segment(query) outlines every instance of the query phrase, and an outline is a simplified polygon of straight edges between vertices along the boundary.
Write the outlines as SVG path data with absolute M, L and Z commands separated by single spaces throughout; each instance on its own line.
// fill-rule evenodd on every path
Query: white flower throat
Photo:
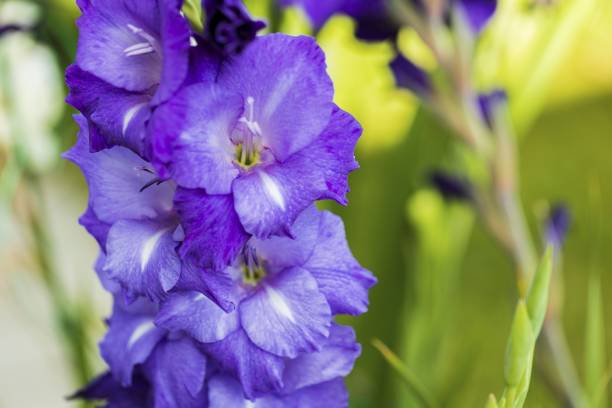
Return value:
M 238 124 L 232 136 L 232 140 L 236 145 L 236 162 L 242 167 L 247 169 L 261 162 L 261 154 L 262 147 L 261 143 L 262 135 L 262 131 L 260 125 L 255 119 L 254 107 L 255 101 L 253 97 L 249 95 L 246 100 L 245 114 L 239 119 Z

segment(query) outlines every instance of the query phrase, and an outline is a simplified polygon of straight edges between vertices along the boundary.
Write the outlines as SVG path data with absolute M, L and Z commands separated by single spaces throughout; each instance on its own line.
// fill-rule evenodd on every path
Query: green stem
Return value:
M 416 374 L 406 367 L 399 357 L 388 348 L 383 342 L 378 339 L 373 339 L 372 344 L 383 356 L 387 361 L 396 371 L 414 394 L 424 408 L 435 408 L 439 406 L 434 397 L 420 380 Z

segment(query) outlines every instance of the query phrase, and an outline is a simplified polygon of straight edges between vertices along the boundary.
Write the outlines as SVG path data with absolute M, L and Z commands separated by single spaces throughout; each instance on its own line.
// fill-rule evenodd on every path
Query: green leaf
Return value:
M 550 281 L 553 265 L 553 249 L 549 246 L 539 264 L 527 294 L 527 310 L 532 322 L 533 332 L 536 337 L 540 333 L 547 310 Z
M 499 408 L 499 406 L 495 397 L 493 394 L 490 394 L 487 402 L 485 406 L 485 408 Z
M 601 293 L 601 285 L 599 276 L 592 275 L 589 281 L 587 303 L 587 311 L 585 333 L 585 354 L 584 358 L 585 366 L 585 390 L 589 400 L 589 406 L 593 408 L 604 407 L 608 405 L 605 391 L 606 387 L 602 385 L 606 376 L 606 369 L 605 364 L 606 360 L 605 343 L 604 317 Z
M 520 300 L 517 306 L 510 336 L 507 348 L 504 374 L 507 386 L 514 387 L 520 384 L 526 369 L 529 365 L 530 359 L 535 342 L 532 325 L 525 302 Z

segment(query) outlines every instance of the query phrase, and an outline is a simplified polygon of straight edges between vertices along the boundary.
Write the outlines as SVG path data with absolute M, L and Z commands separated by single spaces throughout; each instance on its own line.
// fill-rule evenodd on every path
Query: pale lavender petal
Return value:
M 325 296 L 331 307 L 333 314 L 361 314 L 367 310 L 368 302 L 368 291 L 376 282 L 376 278 L 367 270 L 361 267 L 351 252 L 346 241 L 346 236 L 342 220 L 337 216 L 325 211 L 319 213 L 319 232 L 314 249 L 309 259 L 303 266 L 316 279 L 319 289 Z
M 279 356 L 294 358 L 300 353 L 318 350 L 322 343 L 328 336 L 331 323 L 331 313 L 330 308 L 325 298 L 320 292 L 315 280 L 308 271 L 296 267 L 282 272 L 266 279 L 260 283 L 256 291 L 248 298 L 242 301 L 239 307 L 241 322 L 243 328 L 253 342 L 262 349 Z
M 136 221 L 128 220 L 121 220 L 114 224 L 109 233 L 107 245 L 107 257 L 104 269 L 112 279 L 117 280 L 130 296 L 146 296 L 155 301 L 162 299 L 169 290 L 173 288 L 178 281 L 181 269 L 180 260 L 176 251 L 178 243 L 172 238 L 177 225 L 173 220 L 163 221 L 157 220 L 153 221 L 145 220 Z
M 281 234 L 289 229 L 298 215 L 315 200 L 330 198 L 346 205 L 346 194 L 348 190 L 348 174 L 358 167 L 354 157 L 354 148 L 362 130 L 359 124 L 348 114 L 335 107 L 329 124 L 317 139 L 309 146 L 288 158 L 285 162 L 258 169 L 234 181 L 234 190 L 236 210 L 246 230 L 259 237 L 266 237 L 272 234 Z
M 166 331 L 155 326 L 153 322 L 156 310 L 154 305 L 143 302 L 138 302 L 128 307 L 122 306 L 117 299 L 113 310 L 113 314 L 109 320 L 109 330 L 100 344 L 100 349 L 102 356 L 108 365 L 115 378 L 124 386 L 130 386 L 132 379 L 132 372 L 135 365 L 145 362 L 156 345 L 165 336 Z
M 202 343 L 209 343 L 218 341 L 223 339 L 229 334 L 235 331 L 240 327 L 237 312 L 227 313 L 206 296 L 198 292 L 181 292 L 179 293 L 171 294 L 162 304 L 159 312 L 156 318 L 156 325 L 173 332 L 180 331 L 184 331 L 192 337 Z
M 361 351 L 361 347 L 356 341 L 355 333 L 351 327 L 335 325 L 331 327 L 329 339 L 323 344 L 321 351 L 301 355 L 294 359 L 287 360 L 283 378 L 284 383 L 283 394 L 290 394 L 296 390 L 347 376 L 352 370 L 354 364 Z
M 164 105 L 154 115 L 153 126 L 154 139 L 152 147 L 153 160 L 161 173 L 167 172 L 180 186 L 188 188 L 203 188 L 210 194 L 230 194 L 232 181 L 237 177 L 239 172 L 234 163 L 235 148 L 230 139 L 231 133 L 243 109 L 242 99 L 237 95 L 224 93 L 208 84 L 197 84 L 186 88 Z
M 102 141 L 90 142 L 93 151 L 99 150 L 117 145 L 125 146 L 142 156 L 144 152 L 145 134 L 145 125 L 150 116 L 149 104 L 151 97 L 149 93 L 131 92 L 113 86 L 72 64 L 66 71 L 66 81 L 70 90 L 66 102 L 78 109 L 95 125 Z
M 186 337 L 173 340 L 167 339 L 158 345 L 144 366 L 144 371 L 152 384 L 154 397 L 154 408 L 201 408 L 205 406 L 207 398 L 204 386 L 207 364 L 207 360 L 204 354 L 198 347 L 194 341 Z
M 254 120 L 258 122 L 262 132 L 263 144 L 272 150 L 277 160 L 283 161 L 292 154 L 307 146 L 319 136 L 329 121 L 333 106 L 333 85 L 326 71 L 325 56 L 314 40 L 307 36 L 294 37 L 282 34 L 272 34 L 259 37 L 239 56 L 228 60 L 222 67 L 217 81 L 222 88 L 237 92 L 246 100 L 250 97 L 254 100 Z
M 77 63 L 80 67 L 117 87 L 132 91 L 145 91 L 160 83 L 162 67 L 162 58 L 160 30 L 161 21 L 158 1 L 153 2 L 144 0 L 108 0 L 95 2 L 84 10 L 84 14 L 76 21 L 80 31 L 76 59 Z
M 172 183 L 167 182 L 152 185 L 142 191 L 143 187 L 147 185 L 156 178 L 149 168 L 148 164 L 129 149 L 118 146 L 95 153 L 91 153 L 89 149 L 89 133 L 87 123 L 83 116 L 76 116 L 75 119 L 80 126 L 78 141 L 74 147 L 65 153 L 63 157 L 73 162 L 79 166 L 84 174 L 89 186 L 90 202 L 92 208 L 99 220 L 110 224 L 122 219 L 137 219 L 154 218 L 171 210 L 174 187 Z
M 319 225 L 320 215 L 315 205 L 312 205 L 301 213 L 291 227 L 291 237 L 281 236 L 272 236 L 266 239 L 259 239 L 253 238 L 249 241 L 248 245 L 254 248 L 259 256 L 267 261 L 268 267 L 274 272 L 295 266 L 300 266 L 305 264 L 311 256 L 319 236 Z

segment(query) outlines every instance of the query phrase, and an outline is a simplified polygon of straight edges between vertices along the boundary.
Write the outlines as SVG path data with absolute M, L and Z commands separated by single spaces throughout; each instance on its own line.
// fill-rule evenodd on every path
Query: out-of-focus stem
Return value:
M 451 95 L 445 99 L 443 90 L 437 94 L 438 100 L 447 101 L 438 108 L 438 112 L 491 170 L 492 180 L 491 190 L 495 199 L 493 205 L 488 204 L 488 190 L 477 192 L 477 206 L 485 223 L 493 234 L 508 251 L 517 265 L 517 285 L 520 296 L 524 298 L 536 266 L 535 250 L 521 203 L 518 185 L 518 167 L 516 157 L 516 139 L 506 115 L 497 115 L 494 121 L 497 125 L 489 132 L 476 106 L 476 94 L 467 71 L 464 66 L 466 56 L 462 54 L 459 46 L 451 51 L 453 55 L 444 55 L 443 49 L 432 34 L 435 27 L 431 26 L 420 33 L 423 39 L 432 49 L 451 86 Z M 544 329 L 545 346 L 550 350 L 563 385 L 564 391 L 574 407 L 582 407 L 582 393 L 574 365 L 556 311 L 552 311 L 548 317 Z
M 33 240 L 34 252 L 44 284 L 49 292 L 54 311 L 59 336 L 71 363 L 74 380 L 78 384 L 84 384 L 91 378 L 92 372 L 89 361 L 87 357 L 85 328 L 78 315 L 71 305 L 63 287 L 60 282 L 53 259 L 52 245 L 46 225 L 42 207 L 42 193 L 40 183 L 37 177 L 33 175 L 26 175 L 25 183 L 32 200 L 28 200 L 31 204 L 27 216 L 29 225 Z
M 564 334 L 558 318 L 550 318 L 545 321 L 543 334 L 547 345 L 552 355 L 562 385 L 567 394 L 568 399 L 573 407 L 580 408 L 586 406 L 583 391 L 576 373 L 570 351 Z

